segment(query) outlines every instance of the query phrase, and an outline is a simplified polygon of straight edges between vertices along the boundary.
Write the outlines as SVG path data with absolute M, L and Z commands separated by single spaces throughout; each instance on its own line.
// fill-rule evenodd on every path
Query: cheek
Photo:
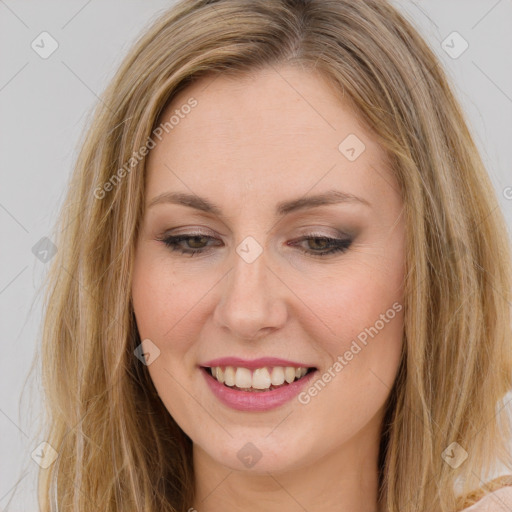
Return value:
M 328 352 L 333 356 L 347 349 L 354 338 L 364 342 L 366 331 L 376 324 L 378 330 L 387 336 L 394 337 L 400 333 L 403 296 L 401 284 L 403 277 L 398 269 L 388 267 L 387 270 L 374 268 L 371 272 L 366 265 L 360 264 L 351 267 L 334 278 L 331 276 L 302 283 L 300 295 L 304 297 L 304 303 L 313 314 L 307 315 L 316 326 L 315 338 L 327 345 Z
M 312 406 L 320 415 L 324 403 L 344 403 L 345 411 L 338 411 L 333 417 L 345 422 L 347 411 L 364 421 L 369 420 L 383 404 L 393 385 L 399 364 L 402 349 L 404 312 L 402 287 L 403 275 L 397 257 L 393 265 L 382 263 L 369 269 L 368 265 L 360 262 L 351 266 L 350 270 L 335 279 L 325 279 L 321 288 L 316 285 L 304 289 L 304 295 L 315 315 L 310 324 L 310 333 L 328 357 L 329 361 L 320 378 L 327 382 L 321 399 Z M 310 397 L 314 402 L 317 391 L 312 388 Z M 318 382 L 317 389 L 324 389 L 322 384 Z M 350 429 L 350 423 L 345 426 Z
M 194 377 L 195 366 L 189 363 L 196 357 L 194 343 L 197 338 L 201 323 L 193 320 L 198 303 L 205 293 L 197 285 L 197 277 L 188 279 L 176 276 L 169 263 L 151 254 L 149 250 L 140 250 L 135 259 L 132 283 L 132 297 L 137 326 L 141 340 L 149 339 L 159 347 L 160 353 L 153 363 L 147 367 L 154 385 L 167 410 L 185 431 L 194 430 L 190 418 L 194 418 L 194 403 L 189 394 L 183 392 L 182 383 Z
M 184 325 L 194 325 L 187 321 L 194 308 L 200 300 L 202 295 L 201 288 L 193 277 L 188 279 L 177 276 L 170 264 L 160 258 L 151 255 L 151 251 L 142 249 L 135 258 L 132 288 L 133 306 L 141 339 L 148 338 L 152 340 L 163 350 L 166 339 L 173 339 L 173 344 L 164 348 L 175 351 L 180 350 L 182 343 L 181 338 L 184 344 L 189 337 L 178 336 Z
M 310 334 L 320 346 L 327 356 L 326 365 L 320 373 L 318 380 L 314 382 L 301 398 L 314 416 L 323 417 L 329 408 L 333 439 L 352 435 L 374 416 L 383 405 L 393 385 L 399 365 L 402 348 L 404 311 L 400 282 L 400 274 L 393 269 L 376 273 L 370 272 L 362 266 L 358 269 L 354 266 L 348 278 L 326 281 L 321 291 L 305 290 L 305 294 L 315 314 L 309 325 Z M 332 408 L 332 404 L 343 404 L 342 408 Z
M 135 258 L 132 289 L 132 297 L 137 326 L 141 340 L 148 338 L 154 342 L 160 349 L 159 363 L 171 372 L 182 377 L 193 377 L 197 361 L 200 357 L 202 331 L 213 314 L 215 303 L 213 297 L 218 295 L 217 287 L 222 286 L 222 275 L 214 271 L 207 265 L 200 268 L 196 265 L 181 266 L 173 262 L 166 255 L 156 254 L 155 249 L 143 248 Z M 156 369 L 150 366 L 150 372 Z

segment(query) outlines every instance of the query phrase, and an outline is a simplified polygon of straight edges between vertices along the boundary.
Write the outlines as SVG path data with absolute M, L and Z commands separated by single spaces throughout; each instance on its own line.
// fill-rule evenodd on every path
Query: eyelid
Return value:
M 223 235 L 219 234 L 208 228 L 202 227 L 188 227 L 184 227 L 176 228 L 164 231 L 159 237 L 160 238 L 168 236 L 179 236 L 183 235 L 200 236 L 207 236 L 211 237 L 216 238 Z
M 319 227 L 315 225 L 310 227 L 305 226 L 300 229 L 298 237 L 308 236 L 311 237 L 345 239 L 353 239 L 355 235 L 347 231 L 342 231 L 338 229 L 334 228 L 323 227 Z

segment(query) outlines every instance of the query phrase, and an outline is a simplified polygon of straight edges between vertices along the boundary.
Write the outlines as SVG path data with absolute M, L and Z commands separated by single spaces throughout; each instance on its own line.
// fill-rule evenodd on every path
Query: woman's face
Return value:
M 384 404 L 396 376 L 401 351 L 403 323 L 404 229 L 401 198 L 382 149 L 319 75 L 286 65 L 277 70 L 260 71 L 246 78 L 204 78 L 180 92 L 161 118 L 168 125 L 157 132 L 147 163 L 146 208 L 137 245 L 132 290 L 137 326 L 145 351 L 150 354 L 148 370 L 165 407 L 194 443 L 194 456 L 215 465 L 255 472 L 281 472 L 311 465 L 328 458 L 356 469 L 364 464 L 375 466 Z

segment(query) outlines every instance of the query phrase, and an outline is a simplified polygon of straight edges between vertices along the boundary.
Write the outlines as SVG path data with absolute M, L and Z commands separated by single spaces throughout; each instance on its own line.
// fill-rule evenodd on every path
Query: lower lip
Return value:
M 209 374 L 208 370 L 201 368 L 207 383 L 214 395 L 224 404 L 234 409 L 242 411 L 264 411 L 276 408 L 290 401 L 299 394 L 304 387 L 312 380 L 317 371 L 310 372 L 299 380 L 285 386 L 269 391 L 256 392 L 238 391 L 224 385 L 219 382 Z

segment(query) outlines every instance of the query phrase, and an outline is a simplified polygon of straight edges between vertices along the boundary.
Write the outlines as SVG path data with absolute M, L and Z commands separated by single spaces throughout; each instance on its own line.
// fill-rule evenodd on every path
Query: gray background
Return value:
M 36 294 L 47 266 L 33 254 L 32 249 L 36 243 L 49 234 L 69 178 L 82 132 L 91 109 L 134 39 L 147 24 L 173 3 L 168 0 L 96 0 L 82 1 L 0 0 L 0 41 L 2 49 L 0 67 L 0 153 L 2 178 L 0 192 L 0 224 L 2 239 L 0 274 L 0 297 L 2 344 L 0 363 L 0 510 L 22 511 L 36 510 L 35 491 L 36 466 L 30 455 L 43 439 L 35 438 L 33 430 L 34 422 L 40 413 L 39 376 L 28 374 L 40 332 L 41 296 Z M 509 237 L 512 230 L 512 33 L 512 0 L 394 0 L 396 4 L 421 31 L 443 63 L 466 113 L 469 124 L 487 166 L 509 226 Z M 59 45 L 56 51 L 45 60 L 30 46 L 43 30 L 49 32 Z M 448 43 L 456 53 L 462 48 L 460 41 L 450 36 L 456 30 L 470 45 L 457 59 L 449 56 L 444 49 Z M 19 489 L 7 508 L 18 479 Z

